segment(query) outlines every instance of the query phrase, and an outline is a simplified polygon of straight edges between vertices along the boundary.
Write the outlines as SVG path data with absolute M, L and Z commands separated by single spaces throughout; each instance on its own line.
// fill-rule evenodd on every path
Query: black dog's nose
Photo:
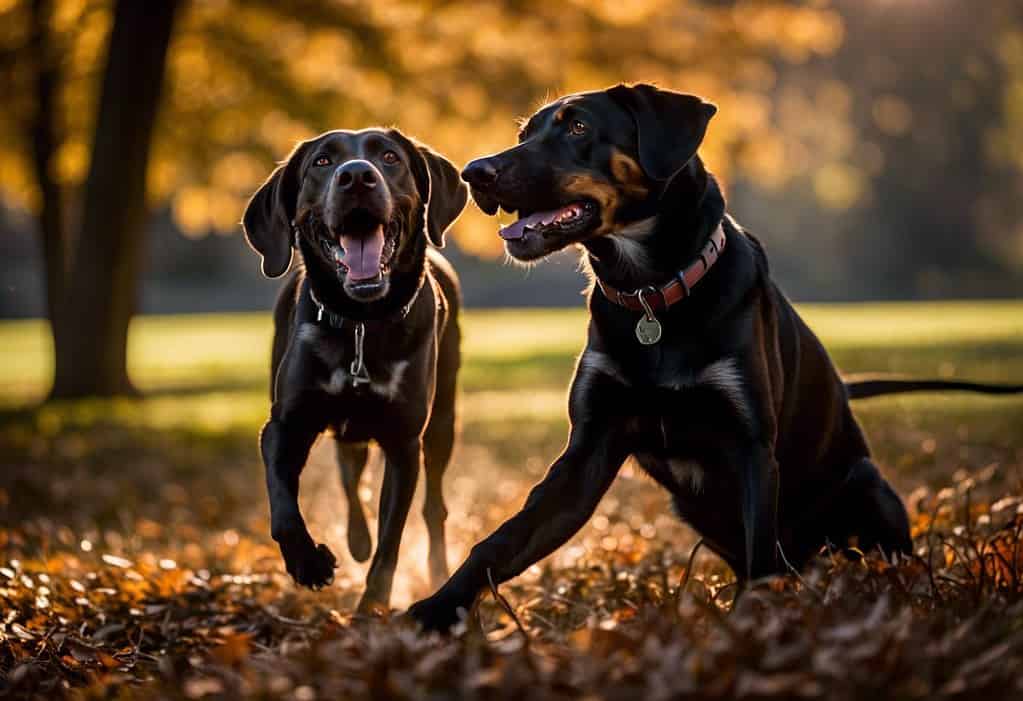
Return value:
M 367 161 L 361 160 L 353 160 L 344 164 L 337 169 L 334 175 L 338 188 L 343 191 L 375 188 L 380 180 L 375 167 Z
M 497 180 L 498 176 L 498 172 L 491 158 L 481 158 L 473 161 L 468 164 L 461 173 L 461 177 L 474 188 L 478 190 L 487 190 L 493 187 Z

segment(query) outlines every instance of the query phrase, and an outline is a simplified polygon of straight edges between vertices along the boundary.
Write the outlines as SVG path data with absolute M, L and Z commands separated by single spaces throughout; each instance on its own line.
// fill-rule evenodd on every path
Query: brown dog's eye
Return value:
M 578 120 L 573 120 L 569 126 L 569 133 L 573 135 L 578 136 L 585 134 L 587 132 L 588 128 L 586 124 Z
M 330 164 L 330 159 L 325 156 L 320 156 L 315 159 L 314 166 L 326 166 Z
M 385 151 L 382 156 L 382 159 L 384 163 L 389 165 L 393 165 L 399 162 L 399 158 L 397 154 L 391 150 Z

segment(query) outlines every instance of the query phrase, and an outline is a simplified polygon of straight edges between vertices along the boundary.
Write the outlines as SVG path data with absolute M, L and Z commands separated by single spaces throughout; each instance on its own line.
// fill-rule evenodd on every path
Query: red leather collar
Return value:
M 703 277 L 719 258 L 726 244 L 726 235 L 720 222 L 701 252 L 697 260 L 679 271 L 670 281 L 659 287 L 649 286 L 629 292 L 624 292 L 598 279 L 597 284 L 606 298 L 619 305 L 634 311 L 647 312 L 646 306 L 653 310 L 665 309 L 689 296 L 691 288 Z

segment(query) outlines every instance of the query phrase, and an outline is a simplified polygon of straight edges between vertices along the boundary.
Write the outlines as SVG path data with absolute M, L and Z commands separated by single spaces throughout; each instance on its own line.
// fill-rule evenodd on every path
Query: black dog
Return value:
M 457 277 L 445 259 L 427 245 L 442 246 L 445 231 L 465 207 L 467 192 L 450 162 L 394 130 L 371 129 L 357 132 L 333 131 L 300 144 L 251 199 L 242 221 L 247 240 L 263 256 L 262 271 L 271 278 L 282 275 L 290 265 L 293 244 L 299 249 L 303 264 L 286 284 L 276 304 L 271 373 L 272 414 L 260 437 L 270 502 L 272 536 L 278 543 L 288 571 L 299 584 L 317 589 L 332 582 L 335 559 L 327 547 L 312 540 L 298 506 L 299 477 L 315 438 L 327 428 L 333 429 L 349 513 L 348 542 L 353 558 L 363 562 L 371 553 L 370 537 L 358 496 L 358 484 L 367 459 L 367 442 L 372 438 L 381 446 L 386 462 L 379 517 L 378 544 L 359 609 L 365 612 L 388 604 L 399 545 L 421 466 L 425 466 L 427 486 L 424 514 L 429 532 L 431 577 L 439 583 L 447 576 L 442 479 L 454 442 L 456 378 L 460 363 L 459 296 Z
M 457 608 L 470 606 L 489 578 L 502 583 L 558 548 L 586 522 L 629 454 L 672 495 L 678 511 L 744 582 L 804 565 L 826 543 L 907 554 L 912 547 L 905 507 L 871 461 L 866 441 L 849 407 L 848 397 L 937 388 L 990 389 L 961 383 L 880 380 L 844 385 L 824 349 L 769 276 L 766 257 L 758 241 L 726 215 L 723 193 L 695 154 L 716 108 L 696 97 L 639 85 L 567 96 L 541 109 L 524 125 L 516 148 L 471 162 L 463 172 L 478 205 L 487 213 L 518 212 L 519 220 L 501 230 L 509 254 L 518 260 L 533 261 L 572 244 L 581 244 L 596 283 L 589 296 L 589 339 L 577 365 L 569 396 L 571 431 L 566 450 L 530 494 L 522 510 L 472 550 L 466 562 L 435 595 L 414 605 L 409 613 L 426 627 L 444 629 L 457 620 Z

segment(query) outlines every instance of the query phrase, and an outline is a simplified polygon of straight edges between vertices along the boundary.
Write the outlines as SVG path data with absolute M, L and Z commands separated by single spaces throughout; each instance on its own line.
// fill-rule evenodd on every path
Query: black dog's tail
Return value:
M 963 391 L 999 395 L 1023 393 L 1023 385 L 1013 385 L 993 384 L 954 380 L 902 378 L 893 376 L 854 376 L 844 382 L 849 399 L 859 399 L 885 395 L 915 392 L 942 391 Z

